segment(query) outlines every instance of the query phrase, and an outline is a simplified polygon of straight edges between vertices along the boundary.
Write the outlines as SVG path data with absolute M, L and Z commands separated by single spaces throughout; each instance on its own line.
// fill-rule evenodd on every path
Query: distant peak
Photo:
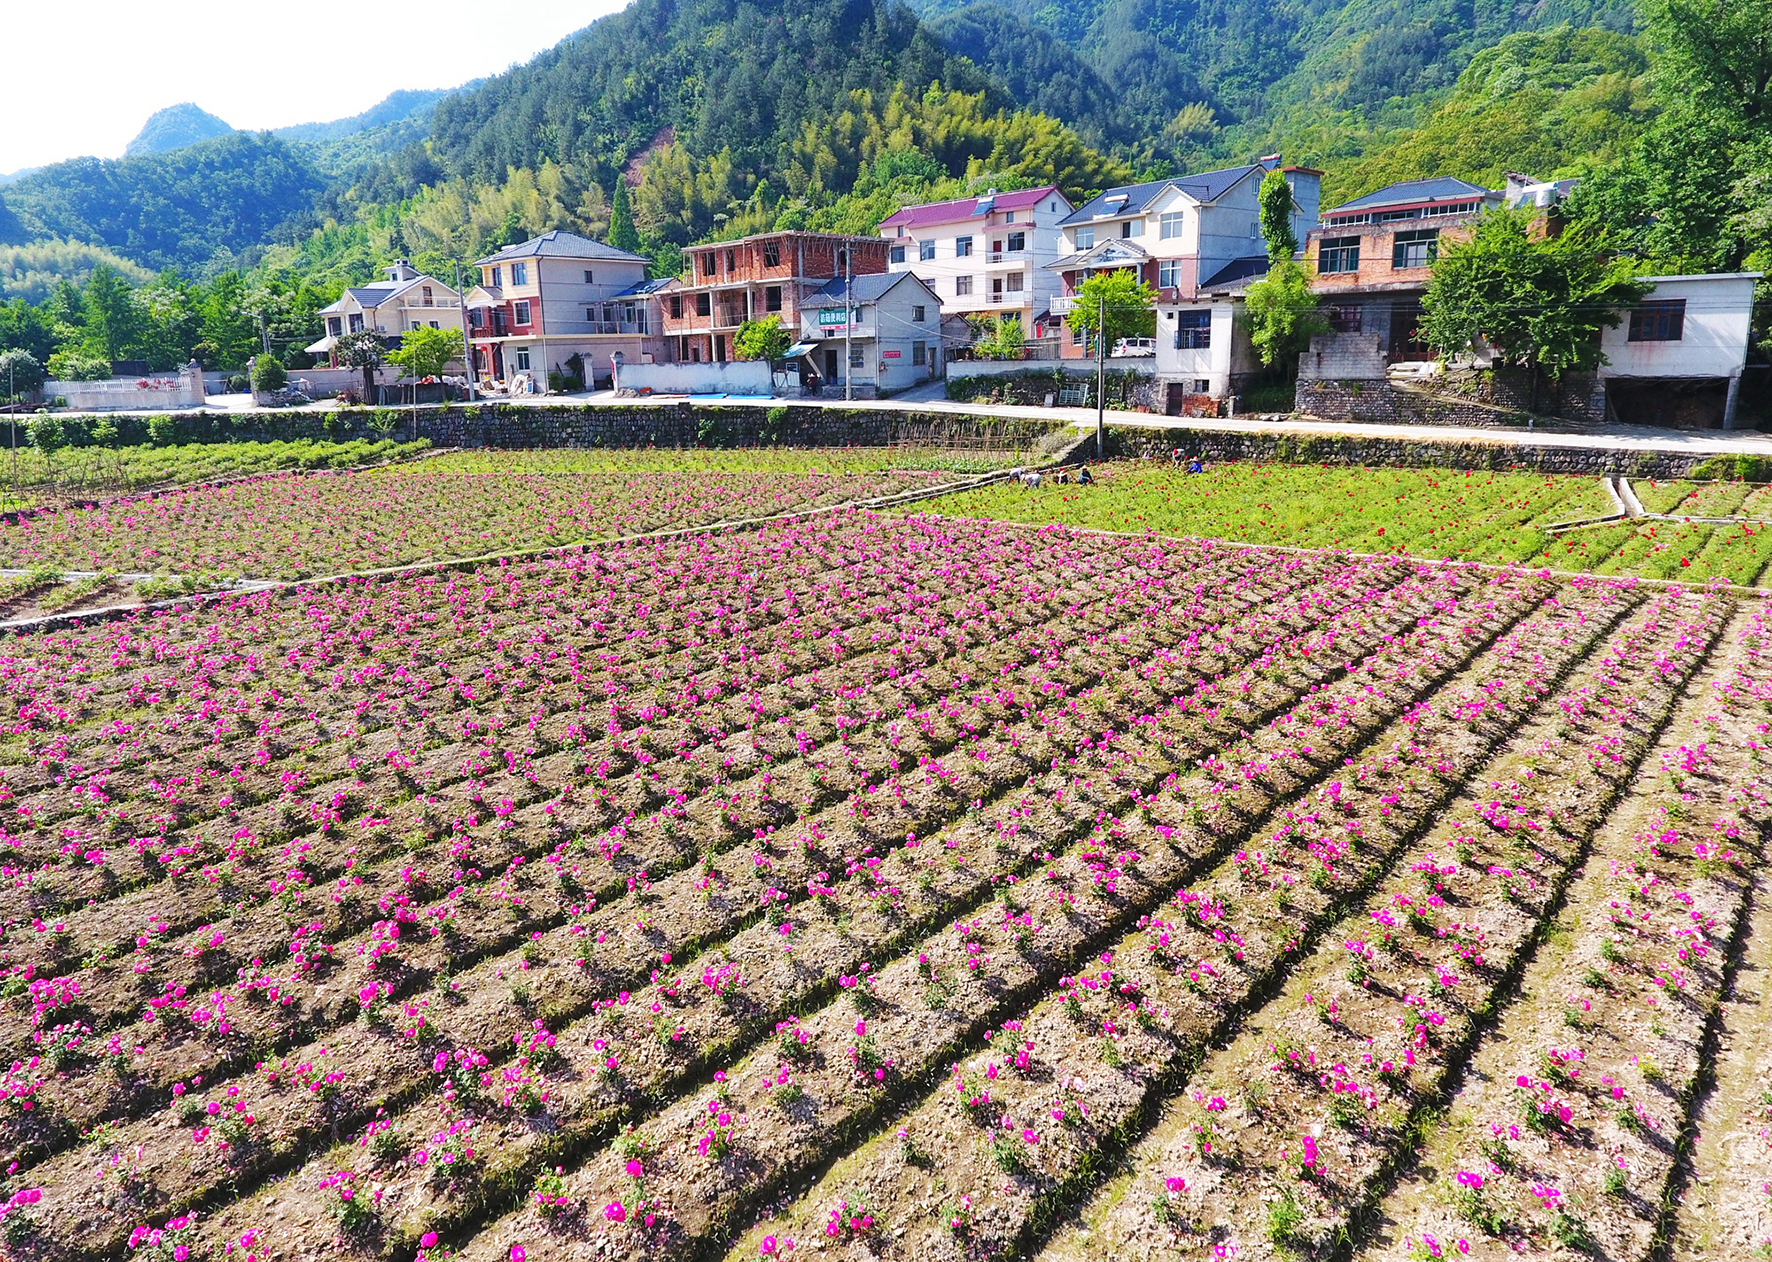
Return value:
M 125 156 L 165 152 L 232 133 L 235 129 L 223 120 L 203 110 L 195 104 L 186 102 L 164 108 L 151 115 L 135 138 L 126 147 Z

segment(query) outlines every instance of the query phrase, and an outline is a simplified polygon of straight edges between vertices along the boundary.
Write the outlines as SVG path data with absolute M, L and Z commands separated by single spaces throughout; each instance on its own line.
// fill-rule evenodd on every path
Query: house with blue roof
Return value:
M 1283 170 L 1293 190 L 1294 234 L 1301 239 L 1317 217 L 1321 173 L 1304 167 L 1281 167 L 1277 154 L 1240 166 L 1104 190 L 1059 222 L 1064 235 L 1064 255 L 1048 266 L 1062 277 L 1062 293 L 1052 305 L 1055 316 L 1070 311 L 1082 281 L 1096 271 L 1130 268 L 1159 290 L 1162 304 L 1186 304 L 1265 269 L 1267 249 L 1260 227 L 1258 189 L 1269 171 Z M 1083 358 L 1089 352 L 1079 331 L 1066 336 L 1065 356 Z
M 943 315 L 943 297 L 915 273 L 900 271 L 833 279 L 799 302 L 799 340 L 789 349 L 787 359 L 798 367 L 802 387 L 842 395 L 846 384 L 854 397 L 879 397 L 942 378 L 953 351 L 971 342 L 971 329 L 962 315 Z

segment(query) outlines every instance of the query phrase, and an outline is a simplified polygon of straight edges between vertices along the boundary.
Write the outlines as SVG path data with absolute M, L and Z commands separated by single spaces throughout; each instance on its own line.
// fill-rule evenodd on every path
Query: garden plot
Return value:
M 1413 560 L 845 512 L 736 532 L 604 543 L 547 558 L 208 598 L 180 610 L 11 637 L 0 660 L 3 965 L 0 1238 L 16 1258 L 443 1258 L 982 1257 L 1320 1249 L 1344 1230 L 1381 1249 L 1361 1210 L 1403 1196 L 1430 1155 L 1419 1142 L 1466 1049 L 1493 1055 L 1479 1012 L 1527 1022 L 1564 908 L 1584 907 L 1602 854 L 1702 911 L 1678 980 L 1695 1006 L 1718 985 L 1762 822 L 1750 804 L 1707 797 L 1744 778 L 1760 687 L 1758 604 L 1711 591 Z M 1706 827 L 1730 808 L 1741 842 L 1711 864 L 1637 835 Z M 631 469 L 585 521 L 655 512 L 653 472 Z M 1665 952 L 1649 932 L 1631 942 L 1608 1000 L 1628 1007 Z M 1682 1010 L 1659 1062 L 1676 1085 L 1697 1032 Z M 484 474 L 446 466 L 436 478 L 580 479 L 570 467 Z M 1719 729 L 1683 762 L 1665 740 L 1714 714 Z M 1643 1157 L 1633 1191 L 1649 1198 L 1675 1176 Z M 781 470 L 754 494 L 768 500 L 813 471 Z

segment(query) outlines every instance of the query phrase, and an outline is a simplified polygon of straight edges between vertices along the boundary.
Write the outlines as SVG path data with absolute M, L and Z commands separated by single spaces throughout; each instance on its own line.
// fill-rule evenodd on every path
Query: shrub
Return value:
M 254 392 L 267 394 L 283 389 L 288 380 L 288 374 L 281 362 L 275 357 L 267 354 L 257 357 L 252 368 L 251 385 Z

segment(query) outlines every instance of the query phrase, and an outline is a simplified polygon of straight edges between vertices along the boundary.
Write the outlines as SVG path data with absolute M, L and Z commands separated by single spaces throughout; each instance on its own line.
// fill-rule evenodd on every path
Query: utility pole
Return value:
M 468 392 L 468 401 L 471 405 L 475 400 L 475 370 L 471 347 L 468 340 L 469 330 L 465 297 L 461 284 L 461 271 L 459 259 L 455 260 L 455 286 L 458 296 L 458 311 L 461 322 L 464 354 L 464 366 Z
M 11 467 L 12 497 L 17 500 L 17 440 L 16 431 L 17 399 L 15 383 L 15 364 L 9 360 L 8 367 L 9 372 L 8 405 L 11 434 Z
M 845 285 L 844 295 L 845 301 L 844 376 L 846 402 L 852 401 L 853 378 L 853 368 L 851 344 L 854 307 L 852 293 L 852 281 L 851 252 L 847 247 L 844 251 Z
M 1096 455 L 1098 461 L 1105 461 L 1105 437 L 1104 422 L 1105 398 L 1105 292 L 1098 294 L 1098 321 L 1096 337 L 1097 365 L 1098 372 L 1097 389 Z

